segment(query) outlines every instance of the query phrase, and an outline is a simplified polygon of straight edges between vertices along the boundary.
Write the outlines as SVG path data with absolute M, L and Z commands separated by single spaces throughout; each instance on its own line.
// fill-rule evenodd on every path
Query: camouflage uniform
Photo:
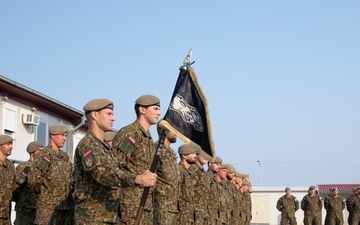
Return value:
M 73 212 L 74 202 L 71 194 L 72 184 L 72 165 L 69 159 L 68 154 L 61 150 L 60 150 L 58 154 L 50 144 L 34 156 L 33 165 L 28 175 L 28 181 L 31 187 L 34 192 L 39 191 L 37 194 L 36 211 L 36 224 L 72 224 L 73 222 L 69 220 L 72 219 L 71 212 Z
M 35 224 L 36 206 L 36 197 L 31 190 L 27 182 L 27 174 L 29 173 L 31 165 L 32 165 L 32 161 L 29 160 L 24 163 L 19 164 L 16 168 L 16 175 L 15 180 L 19 187 L 14 191 L 13 196 L 13 201 L 16 202 L 15 208 L 16 214 L 16 218 L 13 225 L 31 225 Z
M 250 224 L 252 217 L 252 210 L 251 193 L 248 191 L 246 191 L 243 195 L 243 203 L 245 207 L 244 211 L 245 215 L 244 216 L 244 220 L 246 225 L 250 225 Z
M 295 213 L 299 208 L 299 203 L 297 199 L 292 195 L 291 194 L 288 198 L 286 195 L 282 195 L 277 202 L 276 208 L 281 212 L 281 220 L 280 224 L 283 225 L 290 223 L 290 225 L 297 225 L 296 216 L 295 218 Z
M 301 208 L 304 212 L 304 225 L 321 225 L 321 216 L 322 202 L 319 195 L 315 194 L 316 195 L 312 196 L 309 194 L 308 194 L 304 196 L 302 201 L 301 204 Z
M 3 225 L 11 225 L 11 216 L 10 218 L 11 212 L 10 213 L 11 208 L 11 201 L 12 193 L 14 189 L 15 185 L 14 181 L 15 173 L 15 167 L 13 163 L 9 160 L 7 158 L 5 162 L 0 160 L 0 196 L 0 224 Z
M 240 225 L 241 205 L 241 199 L 240 195 L 242 195 L 241 191 L 234 185 L 235 188 L 233 190 L 233 202 L 232 219 L 230 223 L 232 225 Z
M 207 224 L 208 216 L 208 206 L 207 204 L 209 199 L 210 185 L 210 178 L 206 175 L 203 167 L 198 163 L 192 165 L 189 169 L 194 175 L 198 177 L 198 181 L 195 186 L 194 189 L 195 195 L 194 193 L 195 211 L 195 216 L 196 220 L 195 220 L 197 225 L 202 225 Z
M 122 170 L 135 174 L 140 174 L 149 169 L 155 154 L 154 142 L 149 131 L 145 131 L 138 121 L 120 129 L 115 136 L 113 140 L 113 146 L 117 158 L 121 166 Z M 144 191 L 144 187 L 140 186 L 134 187 L 126 187 L 122 188 L 122 197 L 120 209 L 121 209 L 122 216 L 121 220 L 122 224 L 133 224 L 139 207 L 141 198 Z M 149 190 L 149 192 L 140 223 L 141 225 L 153 224 L 153 186 Z
M 226 187 L 224 182 L 227 182 L 224 180 L 220 182 L 218 180 L 217 182 L 220 187 L 220 198 L 219 203 L 220 201 L 219 210 L 219 219 L 218 224 L 228 224 L 228 210 L 229 196 L 227 192 Z
M 128 185 L 131 186 L 135 186 L 134 181 L 135 175 L 121 171 L 118 162 L 111 149 L 111 147 L 100 140 L 92 133 L 88 132 L 85 137 L 81 140 L 77 146 L 74 157 L 75 169 L 74 176 L 75 190 L 74 194 L 75 202 L 75 214 L 76 224 L 118 224 L 120 219 L 119 213 L 120 201 L 120 187 Z
M 180 196 L 179 201 L 180 199 L 179 206 L 180 210 L 179 215 L 179 223 L 182 225 L 187 225 L 194 224 L 195 222 L 195 209 L 194 196 L 195 192 L 194 191 L 194 187 L 198 180 L 197 179 L 195 175 L 191 173 L 190 169 L 186 169 L 184 165 L 180 163 L 179 165 L 181 181 L 180 179 Z
M 210 170 L 208 171 L 207 171 L 205 175 L 207 176 L 210 181 L 210 188 L 209 195 L 208 200 L 209 198 L 208 209 L 208 224 L 211 225 L 217 225 L 219 220 L 220 210 L 220 193 L 222 190 L 222 188 L 219 183 L 216 179 L 213 172 Z
M 349 217 L 348 219 L 349 225 L 359 225 L 360 221 L 360 197 L 358 193 L 356 194 L 354 194 L 348 197 L 346 203 L 347 209 L 349 212 Z
M 178 218 L 179 208 L 179 185 L 180 173 L 177 161 L 177 157 L 176 153 L 173 149 L 169 147 L 167 149 L 164 145 L 156 172 L 158 176 L 156 184 L 154 191 L 154 225 L 175 225 L 179 224 Z M 154 144 L 157 146 L 157 143 Z
M 226 224 L 230 224 L 231 222 L 231 218 L 233 206 L 233 195 L 232 184 L 227 180 L 223 180 L 220 182 L 224 190 L 224 195 L 226 199 Z
M 345 207 L 345 203 L 343 197 L 339 195 L 337 197 L 331 196 L 333 195 L 328 195 L 324 200 L 324 206 L 326 210 L 325 225 L 342 225 L 344 221 L 343 220 L 343 211 Z

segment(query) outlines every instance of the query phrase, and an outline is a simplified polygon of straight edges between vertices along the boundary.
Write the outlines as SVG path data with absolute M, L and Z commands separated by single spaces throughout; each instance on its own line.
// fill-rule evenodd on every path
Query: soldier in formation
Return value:
M 330 188 L 330 192 L 328 196 L 325 197 L 324 202 L 324 207 L 326 210 L 325 225 L 342 225 L 344 221 L 343 218 L 343 211 L 345 207 L 345 202 L 342 196 L 339 195 L 339 192 L 337 187 L 332 187 L 334 188 Z
M 354 194 L 353 194 L 347 198 L 346 202 L 346 206 L 349 213 L 348 221 L 349 225 L 359 225 L 360 223 L 360 186 L 354 189 Z
M 317 191 L 316 190 L 315 186 L 310 186 L 308 190 L 308 194 L 304 196 L 301 202 L 301 208 L 304 212 L 304 225 L 321 225 L 321 210 L 323 205 L 321 199 L 319 195 L 315 193 Z
M 297 225 L 296 216 L 295 218 L 295 213 L 299 208 L 299 203 L 297 199 L 292 195 L 291 194 L 291 188 L 286 186 L 285 191 L 285 195 L 284 195 L 278 199 L 276 207 L 281 213 L 281 219 L 280 224 L 283 225 L 289 224 L 292 225 Z

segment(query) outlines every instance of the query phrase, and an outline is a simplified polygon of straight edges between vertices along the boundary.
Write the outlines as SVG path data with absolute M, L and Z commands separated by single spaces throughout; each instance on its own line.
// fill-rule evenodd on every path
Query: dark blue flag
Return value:
M 189 70 L 185 65 L 180 70 L 179 76 L 173 93 L 169 107 L 163 119 L 159 125 L 166 128 L 170 131 L 174 133 L 182 140 L 186 143 L 195 145 L 195 147 L 201 150 L 205 158 L 212 160 L 215 156 L 215 151 L 212 136 L 207 101 L 201 89 L 194 71 L 190 66 Z

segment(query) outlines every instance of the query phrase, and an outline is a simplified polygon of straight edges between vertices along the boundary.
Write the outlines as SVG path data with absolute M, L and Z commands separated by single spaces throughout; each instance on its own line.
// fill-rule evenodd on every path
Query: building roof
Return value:
M 330 188 L 337 187 L 339 190 L 339 192 L 352 192 L 353 189 L 359 186 L 360 186 L 360 184 L 319 184 L 318 187 L 318 191 L 320 192 L 324 192 L 328 193 L 330 189 Z

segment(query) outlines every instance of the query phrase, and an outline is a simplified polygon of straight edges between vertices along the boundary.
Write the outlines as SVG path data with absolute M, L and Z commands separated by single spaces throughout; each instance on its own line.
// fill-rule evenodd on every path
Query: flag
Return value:
M 198 82 L 194 69 L 184 66 L 180 68 L 180 72 L 174 90 L 169 107 L 162 121 L 160 121 L 160 126 L 164 127 L 175 134 L 187 144 L 192 144 L 201 151 L 206 159 L 211 160 L 215 157 L 215 152 L 210 123 L 207 101 Z

